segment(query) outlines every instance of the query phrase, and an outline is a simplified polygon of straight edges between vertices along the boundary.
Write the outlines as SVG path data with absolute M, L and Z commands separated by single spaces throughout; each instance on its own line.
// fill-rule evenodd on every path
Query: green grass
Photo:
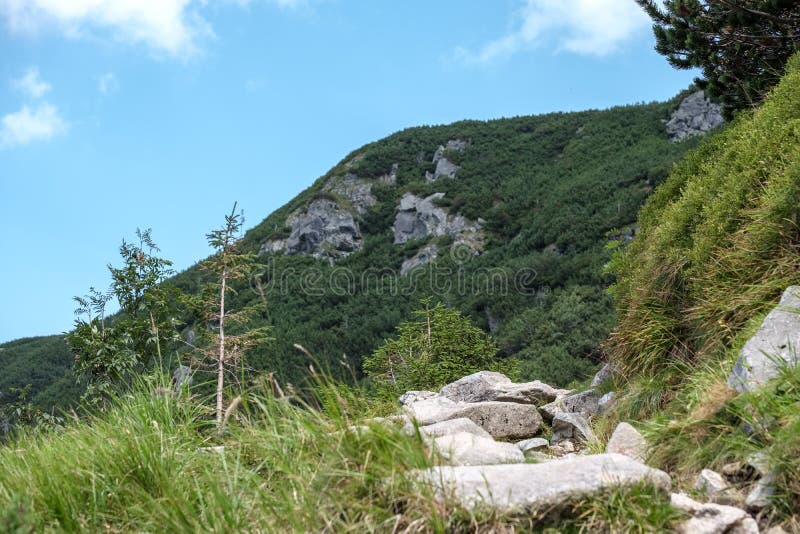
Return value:
M 613 290 L 617 303 L 619 323 L 605 349 L 618 368 L 616 408 L 599 422 L 604 433 L 619 420 L 638 421 L 651 446 L 650 463 L 670 472 L 677 487 L 690 488 L 702 468 L 721 469 L 727 462 L 740 461 L 759 451 L 767 456 L 776 472 L 776 495 L 767 522 L 800 521 L 800 370 L 789 368 L 763 390 L 739 396 L 726 383 L 742 345 L 756 332 L 766 314 L 776 305 L 783 290 L 800 280 L 800 55 L 790 60 L 783 80 L 760 108 L 740 115 L 734 123 L 707 140 L 676 165 L 666 183 L 659 187 L 639 215 L 640 233 L 627 250 L 617 252 L 611 264 L 619 279 Z M 742 481 L 740 489 L 745 495 L 753 481 Z M 746 432 L 745 425 L 759 429 L 755 434 Z
M 397 426 L 367 422 L 374 409 L 357 390 L 320 381 L 309 405 L 297 398 L 275 397 L 266 386 L 246 396 L 220 438 L 214 430 L 210 410 L 194 397 L 153 396 L 153 382 L 141 384 L 136 392 L 117 398 L 105 412 L 81 421 L 73 421 L 60 431 L 27 432 L 0 449 L 0 529 L 4 532 L 422 532 L 540 532 L 544 530 L 570 532 L 658 532 L 678 517 L 666 505 L 668 497 L 645 486 L 613 491 L 591 502 L 576 502 L 560 514 L 505 514 L 487 510 L 470 511 L 434 499 L 427 488 L 418 486 L 407 473 L 437 462 L 417 435 L 408 436 Z M 222 453 L 210 447 L 224 446 Z

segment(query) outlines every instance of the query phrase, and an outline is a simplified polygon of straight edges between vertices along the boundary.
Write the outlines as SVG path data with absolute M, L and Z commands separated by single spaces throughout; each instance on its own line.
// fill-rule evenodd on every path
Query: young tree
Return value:
M 486 332 L 474 326 L 456 310 L 448 308 L 439 303 L 432 307 L 429 300 L 424 300 L 424 308 L 415 312 L 416 320 L 402 323 L 397 328 L 398 337 L 387 341 L 372 354 L 364 360 L 363 367 L 366 374 L 372 378 L 382 395 L 391 396 L 410 390 L 429 389 L 435 390 L 466 375 L 483 370 L 492 370 L 515 374 L 515 364 L 511 360 L 497 360 L 498 348 Z
M 159 249 L 152 240 L 150 228 L 144 231 L 136 229 L 137 243 L 129 243 L 123 240 L 120 250 L 122 267 L 107 266 L 113 280 L 110 289 L 104 293 L 92 287 L 86 296 L 73 298 L 78 304 L 75 329 L 67 335 L 67 340 L 75 355 L 75 370 L 79 380 L 87 381 L 87 397 L 101 397 L 109 393 L 115 385 L 127 384 L 131 377 L 157 363 L 162 365 L 164 349 L 178 339 L 178 306 L 181 292 L 164 281 L 174 273 L 170 261 L 156 256 Z M 118 300 L 120 312 L 111 318 L 106 317 L 106 306 L 114 297 Z
M 207 234 L 208 243 L 214 248 L 215 254 L 202 263 L 203 268 L 212 274 L 212 280 L 205 288 L 195 307 L 202 322 L 213 327 L 206 332 L 211 338 L 203 353 L 206 358 L 212 360 L 216 368 L 216 419 L 218 430 L 222 430 L 224 407 L 225 367 L 241 362 L 244 354 L 251 347 L 267 340 L 268 326 L 249 328 L 251 321 L 263 308 L 263 301 L 232 312 L 226 297 L 231 293 L 235 293 L 235 283 L 249 280 L 258 266 L 254 263 L 256 254 L 242 252 L 239 248 L 239 236 L 242 226 L 241 214 L 236 213 L 236 202 L 231 213 L 225 217 L 225 223 L 222 227 Z
M 670 64 L 679 69 L 701 68 L 704 79 L 697 79 L 697 84 L 722 101 L 726 115 L 730 118 L 735 110 L 758 104 L 781 77 L 788 58 L 800 48 L 800 4 L 795 0 L 667 0 L 663 3 L 659 0 L 635 0 L 653 20 L 657 51 L 666 57 Z

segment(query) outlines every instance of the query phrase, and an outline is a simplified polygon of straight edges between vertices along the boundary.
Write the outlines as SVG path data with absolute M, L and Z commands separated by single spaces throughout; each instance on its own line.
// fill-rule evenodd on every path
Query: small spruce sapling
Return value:
M 208 243 L 215 250 L 214 254 L 200 265 L 213 276 L 195 303 L 194 307 L 199 320 L 210 327 L 204 333 L 210 340 L 201 351 L 204 360 L 213 362 L 216 372 L 216 402 L 215 415 L 218 431 L 222 432 L 224 411 L 225 372 L 231 367 L 241 363 L 247 350 L 268 340 L 268 326 L 249 328 L 264 308 L 264 299 L 257 300 L 255 304 L 232 310 L 227 296 L 235 292 L 234 286 L 251 278 L 259 266 L 255 262 L 256 254 L 241 252 L 239 245 L 242 222 L 242 215 L 236 212 L 236 202 L 231 213 L 225 216 L 225 225 L 207 234 Z

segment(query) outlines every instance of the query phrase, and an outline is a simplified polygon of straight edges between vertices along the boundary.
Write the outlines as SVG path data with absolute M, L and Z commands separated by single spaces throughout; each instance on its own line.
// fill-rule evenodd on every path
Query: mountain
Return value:
M 602 271 L 610 258 L 609 243 L 626 243 L 636 234 L 636 214 L 652 190 L 664 181 L 674 162 L 697 143 L 697 136 L 719 124 L 719 108 L 700 93 L 684 93 L 668 102 L 626 106 L 616 108 L 410 128 L 355 150 L 299 195 L 244 235 L 243 249 L 259 253 L 265 265 L 263 275 L 238 291 L 231 304 L 235 308 L 266 297 L 274 342 L 247 355 L 247 365 L 256 371 L 273 371 L 282 382 L 302 382 L 311 363 L 329 368 L 335 377 L 360 377 L 360 359 L 373 351 L 427 296 L 458 309 L 495 336 L 503 355 L 519 357 L 522 373 L 560 386 L 590 375 L 599 357 L 598 346 L 607 336 L 614 322 L 613 304 L 605 289 L 613 280 Z M 49 404 L 55 396 L 73 397 L 65 388 L 64 373 L 71 362 L 58 337 L 22 340 L 2 345 L 3 387 L 32 383 L 35 400 Z M 205 276 L 196 265 L 173 278 L 174 285 L 194 293 Z M 52 380 L 36 380 L 24 363 L 30 353 L 38 356 L 31 362 Z M 315 357 L 313 362 L 293 346 L 301 343 Z M 189 336 L 196 325 L 188 325 L 184 333 Z

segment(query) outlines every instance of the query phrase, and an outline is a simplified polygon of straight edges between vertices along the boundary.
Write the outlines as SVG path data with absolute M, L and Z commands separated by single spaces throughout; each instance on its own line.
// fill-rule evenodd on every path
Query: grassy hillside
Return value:
M 739 351 L 786 289 L 800 280 L 800 56 L 788 64 L 786 75 L 761 108 L 741 115 L 733 124 L 690 153 L 675 167 L 668 181 L 657 190 L 640 215 L 641 232 L 626 251 L 617 255 L 613 263 L 620 277 L 614 290 L 619 308 L 619 323 L 606 349 L 621 372 L 619 387 L 625 392 L 612 419 L 644 420 L 654 447 L 654 461 L 689 478 L 702 468 L 719 468 L 731 461 L 743 461 L 756 451 L 766 455 L 776 474 L 776 509 L 778 514 L 796 515 L 800 501 L 800 416 L 800 369 L 787 369 L 762 391 L 738 396 L 725 385 Z
M 696 140 L 676 144 L 668 142 L 663 122 L 678 103 L 678 97 L 671 102 L 620 107 L 608 110 L 562 113 L 488 121 L 467 121 L 445 126 L 410 128 L 352 152 L 307 190 L 245 234 L 244 249 L 257 252 L 266 239 L 285 236 L 287 216 L 329 192 L 322 191 L 329 179 L 351 173 L 371 183 L 377 204 L 355 217 L 363 235 L 361 249 L 333 263 L 300 255 L 262 256 L 266 265 L 263 278 L 274 342 L 248 355 L 247 365 L 256 371 L 275 371 L 281 380 L 299 383 L 307 374 L 309 359 L 292 346 L 300 342 L 337 377 L 359 376 L 361 359 L 372 352 L 419 304 L 419 299 L 429 295 L 467 314 L 474 323 L 492 332 L 504 356 L 515 355 L 522 359 L 522 375 L 562 385 L 590 374 L 598 357 L 598 346 L 613 326 L 613 306 L 604 289 L 612 280 L 601 272 L 610 255 L 605 248 L 609 240 L 631 233 L 637 212 L 654 187 L 665 179 L 670 168 Z M 437 204 L 484 226 L 481 256 L 448 251 L 452 237 L 422 238 L 395 246 L 392 231 L 398 201 L 407 191 L 422 196 L 444 192 Z M 15 342 L 1 346 L 2 386 L 33 384 L 33 393 L 43 401 L 72 397 L 62 386 L 69 359 L 57 337 Z M 433 155 L 439 146 L 457 138 L 470 144 L 463 152 L 448 151 L 447 156 L 460 167 L 456 178 L 427 183 L 424 174 L 434 170 Z M 422 268 L 412 276 L 396 275 L 403 261 L 433 242 L 442 249 L 435 273 Z M 204 275 L 196 266 L 176 276 L 173 283 L 190 293 L 196 291 Z M 250 287 L 242 287 L 233 301 L 234 308 L 262 297 Z M 398 170 L 394 186 L 379 181 L 396 163 Z M 49 380 L 32 377 L 24 362 L 32 362 Z M 381 269 L 381 286 L 362 275 Z M 288 277 L 283 288 L 270 283 Z

